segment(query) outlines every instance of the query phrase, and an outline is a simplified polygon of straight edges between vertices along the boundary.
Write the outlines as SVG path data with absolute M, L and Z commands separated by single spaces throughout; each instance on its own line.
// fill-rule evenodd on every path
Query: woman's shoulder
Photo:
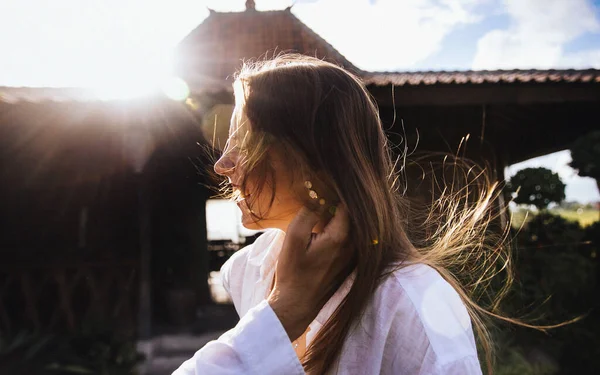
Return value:
M 461 300 L 455 289 L 443 278 L 437 270 L 430 266 L 422 263 L 407 263 L 396 268 L 383 282 L 383 286 L 402 293 L 414 303 L 419 306 L 428 301 L 431 296 L 444 295 L 450 297 L 446 300 L 453 303 Z
M 457 291 L 433 268 L 418 262 L 398 268 L 384 280 L 375 293 L 373 304 L 374 309 L 384 325 L 389 324 L 387 328 L 391 335 L 401 341 L 412 340 L 414 345 L 420 341 L 423 349 L 429 352 L 434 357 L 434 361 L 439 364 L 447 364 L 462 358 L 477 356 L 476 347 L 469 314 Z
M 427 310 L 437 301 L 439 304 L 450 305 L 456 308 L 456 312 L 463 317 L 464 313 L 468 316 L 467 311 L 457 291 L 441 276 L 439 272 L 432 267 L 422 263 L 413 263 L 404 265 L 398 267 L 385 278 L 379 288 L 386 293 L 393 293 L 402 298 L 403 302 L 411 302 L 408 306 L 413 307 L 421 313 L 428 314 Z

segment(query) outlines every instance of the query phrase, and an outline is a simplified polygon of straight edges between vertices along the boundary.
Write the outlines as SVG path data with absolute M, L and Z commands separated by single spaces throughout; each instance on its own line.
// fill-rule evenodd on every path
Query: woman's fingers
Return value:
M 286 233 L 286 241 L 290 246 L 286 246 L 289 250 L 298 254 L 298 252 L 303 253 L 305 252 L 312 239 L 312 230 L 318 222 L 320 218 L 319 214 L 304 206 L 303 205 L 288 227 Z
M 336 209 L 335 214 L 328 224 L 325 227 L 322 233 L 331 241 L 337 244 L 341 245 L 346 241 L 349 231 L 349 219 L 348 212 L 345 206 L 340 203 Z
M 323 212 L 312 210 L 306 207 L 302 207 L 288 227 L 285 240 L 278 261 L 274 286 L 268 299 L 269 303 L 279 318 L 292 340 L 296 339 L 304 331 L 346 276 L 345 272 L 351 260 L 350 256 L 340 256 L 350 250 L 345 248 L 349 231 L 349 216 L 345 207 L 340 206 L 333 217 L 321 233 L 312 233 L 313 229 L 323 217 Z

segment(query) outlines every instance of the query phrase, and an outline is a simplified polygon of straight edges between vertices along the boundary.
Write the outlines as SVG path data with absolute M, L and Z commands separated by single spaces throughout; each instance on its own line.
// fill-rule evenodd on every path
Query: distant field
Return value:
M 578 221 L 583 226 L 587 226 L 600 219 L 600 212 L 596 209 L 567 210 L 558 208 L 550 210 L 551 213 L 559 215 L 570 221 Z M 524 209 L 519 209 L 511 212 L 512 216 L 512 227 L 520 227 L 525 219 L 529 220 L 537 213 L 528 211 Z

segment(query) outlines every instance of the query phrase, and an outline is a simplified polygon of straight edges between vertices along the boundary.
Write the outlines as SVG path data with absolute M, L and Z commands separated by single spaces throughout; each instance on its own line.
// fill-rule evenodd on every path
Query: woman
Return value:
M 457 194 L 438 198 L 428 213 L 442 212 L 435 226 L 431 214 L 425 226 L 434 233 L 420 240 L 411 222 L 406 199 L 400 194 L 392 157 L 375 105 L 360 80 L 338 66 L 317 59 L 294 55 L 285 55 L 242 69 L 234 84 L 236 105 L 231 123 L 229 140 L 222 156 L 215 165 L 215 171 L 228 179 L 242 214 L 243 225 L 250 229 L 268 229 L 254 244 L 235 254 L 222 268 L 223 281 L 241 317 L 267 297 L 277 280 L 286 276 L 276 273 L 278 256 L 289 224 L 303 206 L 322 213 L 321 221 L 312 229 L 316 236 L 325 227 L 340 203 L 346 208 L 350 218 L 349 237 L 344 249 L 352 259 L 351 266 L 341 274 L 326 303 L 304 333 L 298 337 L 290 337 L 291 344 L 306 372 L 312 374 L 481 374 L 472 322 L 485 348 L 487 335 L 477 311 L 484 311 L 469 298 L 484 269 L 489 272 L 491 260 L 502 258 L 494 247 L 495 258 L 481 257 L 489 248 L 483 235 L 490 216 L 495 189 L 487 189 L 468 204 Z M 471 287 L 461 287 L 458 278 L 466 281 Z M 467 273 L 452 272 L 461 269 Z

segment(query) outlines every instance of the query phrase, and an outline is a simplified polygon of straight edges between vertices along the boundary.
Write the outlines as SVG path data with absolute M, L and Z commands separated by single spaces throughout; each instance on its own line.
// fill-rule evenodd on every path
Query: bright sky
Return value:
M 512 165 L 505 170 L 505 176 L 507 179 L 515 174 L 519 170 L 530 167 L 544 167 L 549 169 L 556 173 L 558 173 L 561 179 L 566 185 L 565 193 L 567 201 L 575 201 L 583 203 L 587 203 L 600 202 L 600 195 L 594 179 L 588 177 L 584 178 L 578 176 L 575 170 L 574 170 L 567 165 L 571 160 L 570 151 L 561 151 Z
M 425 70 L 543 68 L 600 68 L 600 0 L 256 0 L 258 10 L 282 9 L 294 3 L 293 13 L 328 41 L 357 66 L 367 70 Z M 173 47 L 208 15 L 207 7 L 220 11 L 242 11 L 246 0 L 0 0 L 0 86 L 91 86 L 109 90 L 116 87 L 129 88 L 128 95 L 152 89 L 170 74 L 170 55 Z M 585 198 L 591 200 L 600 200 L 591 180 L 574 193 L 567 192 L 567 199 Z M 561 175 L 569 175 L 575 173 L 562 166 Z
M 584 0 L 296 0 L 292 11 L 295 15 L 321 35 L 357 66 L 369 70 L 486 69 L 509 68 L 600 67 L 600 1 Z M 0 5 L 0 85 L 59 86 L 99 86 L 128 82 L 143 86 L 168 73 L 170 51 L 182 38 L 208 15 L 207 7 L 220 11 L 239 11 L 244 9 L 245 0 L 1 0 Z M 256 0 L 258 10 L 281 9 L 292 4 L 293 0 Z

